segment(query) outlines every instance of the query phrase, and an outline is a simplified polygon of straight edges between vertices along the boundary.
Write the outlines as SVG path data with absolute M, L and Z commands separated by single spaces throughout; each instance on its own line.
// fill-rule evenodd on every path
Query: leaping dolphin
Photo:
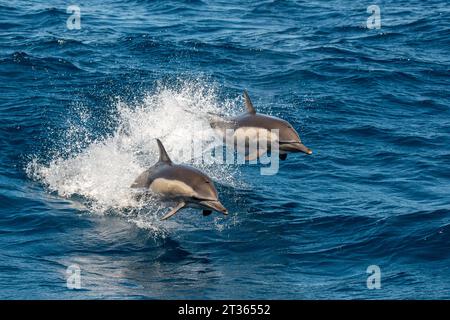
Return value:
M 216 118 L 210 118 L 211 127 L 221 132 L 225 140 L 227 129 L 232 129 L 233 135 L 230 140 L 236 142 L 238 139 L 253 138 L 257 140 L 263 136 L 268 137 L 266 141 L 274 140 L 277 144 L 279 149 L 279 158 L 284 161 L 289 153 L 302 152 L 311 155 L 312 151 L 303 144 L 297 132 L 289 122 L 279 118 L 263 114 L 257 113 L 253 105 L 247 92 L 244 90 L 244 98 L 247 112 L 239 116 L 230 119 Z M 247 160 L 253 160 L 259 157 L 269 150 L 270 144 L 267 146 L 260 146 L 258 150 L 252 153 L 247 150 L 245 150 Z M 278 129 L 278 135 L 273 133 L 272 129 Z M 246 147 L 248 150 L 248 143 Z
M 140 174 L 131 187 L 134 188 L 144 188 L 151 191 L 161 197 L 162 201 L 172 201 L 178 203 L 172 210 L 162 217 L 162 221 L 171 217 L 184 207 L 193 207 L 202 208 L 204 217 L 210 215 L 213 210 L 227 215 L 229 211 L 219 202 L 217 191 L 211 179 L 206 175 L 200 171 L 189 166 L 174 164 L 170 159 L 163 145 L 159 139 L 156 139 L 159 149 L 159 161 L 149 169 Z

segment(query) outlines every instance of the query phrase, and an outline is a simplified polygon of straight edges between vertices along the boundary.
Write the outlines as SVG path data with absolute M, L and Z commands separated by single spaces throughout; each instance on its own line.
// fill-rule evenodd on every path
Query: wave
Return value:
M 67 60 L 62 58 L 52 57 L 36 57 L 21 51 L 12 53 L 9 57 L 0 60 L 0 65 L 9 65 L 31 67 L 35 70 L 42 70 L 49 71 L 47 70 L 60 71 L 70 71 L 77 72 L 82 70 Z M 17 72 L 17 70 L 14 71 Z

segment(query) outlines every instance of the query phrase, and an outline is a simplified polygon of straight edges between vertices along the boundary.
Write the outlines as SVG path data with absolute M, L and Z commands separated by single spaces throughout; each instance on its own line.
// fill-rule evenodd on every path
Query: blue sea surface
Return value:
M 450 299 L 450 4 L 443 0 L 354 1 L 346 0 L 319 1 L 267 0 L 260 1 L 210 0 L 159 1 L 77 0 L 74 4 L 80 7 L 80 29 L 72 29 L 68 1 L 0 1 L 0 299 Z M 260 165 L 203 165 L 177 154 L 210 111 L 234 115 L 244 111 L 241 93 L 246 88 L 259 112 L 288 119 L 314 153 L 289 155 L 274 176 L 260 175 Z M 137 175 L 156 160 L 155 138 L 162 138 L 175 162 L 191 163 L 208 173 L 214 180 L 223 203 L 231 215 L 203 217 L 198 210 L 189 209 L 164 222 L 158 219 L 168 209 L 158 202 L 136 204 L 129 193 L 129 185 Z M 369 29 L 367 6 L 374 4 L 380 7 L 381 29 Z M 369 289 L 367 267 L 374 265 L 381 269 L 380 289 Z M 80 289 L 69 289 L 73 268 L 80 270 Z

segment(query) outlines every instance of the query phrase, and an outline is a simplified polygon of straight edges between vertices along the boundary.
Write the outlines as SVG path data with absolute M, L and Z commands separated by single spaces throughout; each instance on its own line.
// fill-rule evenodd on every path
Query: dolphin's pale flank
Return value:
M 228 214 L 227 209 L 222 205 L 218 199 L 218 193 L 211 179 L 206 175 L 197 169 L 187 166 L 174 164 L 170 159 L 161 141 L 157 139 L 160 154 L 159 161 L 153 166 L 139 175 L 131 187 L 149 190 L 158 195 L 164 201 L 172 201 L 178 204 L 161 219 L 164 220 L 169 218 L 185 207 L 194 207 L 203 209 L 203 215 L 207 216 L 216 211 L 224 214 Z
M 306 147 L 302 142 L 297 132 L 290 123 L 282 119 L 275 117 L 257 113 L 246 91 L 244 91 L 244 98 L 247 112 L 239 116 L 229 119 L 225 119 L 217 117 L 211 117 L 210 122 L 212 127 L 218 131 L 224 136 L 224 140 L 231 141 L 236 145 L 238 140 L 245 141 L 244 150 L 237 148 L 239 152 L 245 152 L 247 160 L 253 160 L 270 151 L 272 141 L 279 147 L 279 156 L 281 160 L 285 160 L 288 153 L 293 153 L 302 152 L 309 155 L 312 154 L 312 150 Z M 256 150 L 250 150 L 249 145 L 259 145 Z M 227 137 L 229 131 L 233 136 Z

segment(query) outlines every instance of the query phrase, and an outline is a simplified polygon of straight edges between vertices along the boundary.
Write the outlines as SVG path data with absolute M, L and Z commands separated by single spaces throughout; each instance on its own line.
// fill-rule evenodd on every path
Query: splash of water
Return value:
M 90 141 L 87 134 L 81 134 L 88 130 L 79 123 L 72 123 L 67 133 L 69 143 L 64 145 L 64 150 L 57 150 L 56 156 L 47 163 L 43 163 L 37 158 L 32 160 L 26 169 L 30 176 L 46 185 L 50 191 L 67 198 L 82 196 L 84 203 L 89 211 L 103 214 L 111 212 L 128 215 L 138 226 L 152 229 L 156 228 L 157 217 L 165 207 L 155 200 L 138 200 L 130 186 L 138 175 L 157 161 L 158 153 L 155 138 L 161 138 L 172 160 L 177 163 L 190 163 L 203 171 L 215 180 L 219 180 L 223 184 L 231 186 L 239 186 L 237 168 L 221 164 L 213 165 L 203 163 L 201 159 L 192 159 L 191 147 L 192 137 L 204 144 L 203 150 L 208 150 L 208 146 L 218 140 L 211 139 L 214 135 L 206 116 L 208 112 L 226 114 L 233 113 L 234 101 L 219 102 L 215 88 L 197 83 L 186 83 L 178 88 L 159 87 L 152 93 L 147 94 L 139 104 L 131 105 L 118 101 L 114 105 L 117 125 L 111 134 L 99 140 Z M 89 118 L 89 114 L 84 108 L 80 118 Z

